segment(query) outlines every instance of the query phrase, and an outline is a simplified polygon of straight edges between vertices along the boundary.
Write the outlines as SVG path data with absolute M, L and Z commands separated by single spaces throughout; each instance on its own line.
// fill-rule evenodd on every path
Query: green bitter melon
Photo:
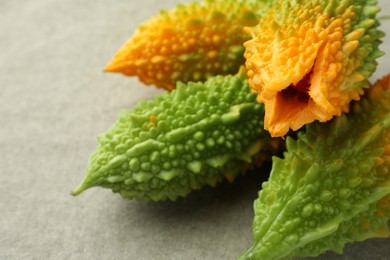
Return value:
M 175 199 L 179 196 L 186 196 L 191 190 L 198 189 L 207 184 L 214 185 L 225 177 L 231 181 L 250 164 L 270 158 L 278 141 L 270 138 L 262 125 L 263 106 L 255 101 L 255 97 L 251 92 L 246 77 L 236 76 L 219 76 L 211 78 L 204 83 L 178 83 L 176 90 L 162 94 L 149 101 L 140 102 L 133 110 L 122 111 L 115 125 L 99 138 L 100 145 L 91 157 L 85 178 L 72 194 L 76 195 L 89 187 L 98 186 L 108 188 L 120 193 L 124 198 L 154 200 Z
M 390 83 L 390 75 L 377 83 L 360 102 L 355 102 L 351 113 L 335 119 L 327 124 L 316 123 L 308 126 L 305 132 L 299 132 L 297 141 L 287 138 L 287 151 L 284 159 L 274 158 L 273 167 L 269 181 L 263 184 L 263 188 L 254 204 L 255 216 L 253 227 L 254 244 L 240 259 L 265 259 L 269 260 L 284 259 L 295 256 L 316 256 L 328 250 L 341 253 L 346 243 L 363 240 L 373 237 L 385 237 L 389 235 L 387 223 L 390 217 Z

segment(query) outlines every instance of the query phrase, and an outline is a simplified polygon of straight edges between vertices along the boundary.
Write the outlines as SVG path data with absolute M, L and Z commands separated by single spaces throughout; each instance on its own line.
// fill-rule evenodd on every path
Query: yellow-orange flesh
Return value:
M 274 136 L 284 136 L 290 129 L 297 130 L 306 124 L 317 120 L 324 122 L 349 110 L 349 104 L 351 100 L 358 100 L 364 89 L 369 86 L 367 79 L 374 71 L 376 66 L 376 59 L 383 54 L 377 49 L 383 33 L 377 30 L 378 23 L 375 17 L 379 10 L 375 1 L 352 1 L 348 0 L 330 1 L 315 0 L 307 1 L 277 0 L 265 13 L 256 27 L 245 29 L 252 38 L 244 44 L 246 50 L 245 55 L 250 85 L 258 95 L 258 101 L 265 104 L 265 128 Z

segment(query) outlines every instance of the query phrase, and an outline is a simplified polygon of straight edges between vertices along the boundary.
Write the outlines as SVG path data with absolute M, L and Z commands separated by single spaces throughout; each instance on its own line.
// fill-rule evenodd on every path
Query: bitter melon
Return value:
M 273 167 L 269 181 L 263 184 L 263 188 L 254 204 L 255 216 L 253 228 L 254 244 L 241 259 L 284 259 L 295 256 L 316 256 L 328 250 L 341 253 L 346 243 L 364 240 L 368 238 L 390 236 L 387 224 L 390 217 L 390 74 L 377 83 L 359 102 L 355 102 L 350 113 L 334 119 L 326 124 L 314 123 L 306 128 L 306 132 L 299 132 L 297 141 L 287 137 L 287 151 L 284 159 L 274 158 Z
M 250 85 L 258 94 L 258 101 L 265 103 L 265 128 L 269 130 L 272 136 L 284 136 L 290 129 L 297 130 L 306 124 L 316 120 L 324 122 L 349 110 L 349 104 L 351 100 L 358 100 L 363 93 L 363 89 L 369 86 L 367 79 L 375 70 L 377 65 L 376 59 L 384 54 L 378 48 L 383 33 L 377 29 L 379 24 L 375 16 L 380 10 L 375 0 L 333 0 L 329 1 L 317 0 L 275 0 L 270 8 L 261 16 L 259 24 L 255 27 L 246 29 L 253 37 L 244 44 L 246 48 L 245 55 Z
M 223 75 L 236 73 L 239 67 L 244 64 L 245 60 L 243 56 L 244 50 L 243 43 L 250 38 L 244 31 L 244 26 L 255 26 L 258 21 L 258 13 L 264 4 L 265 0 L 207 0 L 200 3 L 195 2 L 185 5 L 178 5 L 174 10 L 163 11 L 158 15 L 153 17 L 140 26 L 133 36 L 125 43 L 106 67 L 105 70 L 111 72 L 119 72 L 129 76 L 138 76 L 141 81 L 149 85 L 153 84 L 168 91 L 174 89 L 177 81 L 187 82 L 192 81 L 202 81 L 213 75 Z
M 106 133 L 99 137 L 100 144 L 91 157 L 85 178 L 72 194 L 76 195 L 89 187 L 100 186 L 120 193 L 124 198 L 154 200 L 175 199 L 179 196 L 186 196 L 190 191 L 208 184 L 213 186 L 225 177 L 231 181 L 250 164 L 270 158 L 278 141 L 272 140 L 262 124 L 263 106 L 257 103 L 251 92 L 246 77 L 236 76 L 219 76 L 211 78 L 204 83 L 179 83 L 174 91 L 164 93 L 149 101 L 140 102 L 134 109 L 123 111 L 115 125 Z

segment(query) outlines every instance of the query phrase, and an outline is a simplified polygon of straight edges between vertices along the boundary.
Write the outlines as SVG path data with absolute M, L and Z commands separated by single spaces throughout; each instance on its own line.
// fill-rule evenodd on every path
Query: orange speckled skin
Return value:
M 234 1 L 211 0 L 200 3 L 193 3 L 186 5 L 179 5 L 173 10 L 161 12 L 140 26 L 133 36 L 128 40 L 106 67 L 105 71 L 114 72 L 119 72 L 129 76 L 138 76 L 143 83 L 170 90 L 174 89 L 177 81 L 187 82 L 192 81 L 203 81 L 213 75 L 218 75 L 234 74 L 245 61 L 243 56 L 244 50 L 243 43 L 250 38 L 243 30 L 244 26 L 255 26 L 258 21 L 255 11 L 261 8 L 262 0 L 253 5 L 245 1 Z
M 365 1 L 337 0 L 329 1 L 315 0 L 307 1 L 277 0 L 265 13 L 256 27 L 246 29 L 253 38 L 244 44 L 246 48 L 245 56 L 250 85 L 258 94 L 258 101 L 265 103 L 266 110 L 265 117 L 265 127 L 274 136 L 283 136 L 291 129 L 296 130 L 308 123 L 318 120 L 324 122 L 349 110 L 349 104 L 351 100 L 358 100 L 364 89 L 369 86 L 367 79 L 374 71 L 377 64 L 375 60 L 383 54 L 378 49 L 383 33 L 377 30 L 378 23 L 375 17 L 379 10 L 375 1 L 371 0 Z

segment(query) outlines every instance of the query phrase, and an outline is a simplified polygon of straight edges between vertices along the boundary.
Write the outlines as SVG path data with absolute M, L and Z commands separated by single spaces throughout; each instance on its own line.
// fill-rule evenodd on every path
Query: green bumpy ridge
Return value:
M 326 124 L 317 123 L 307 126 L 306 132 L 299 132 L 297 140 L 287 139 L 287 151 L 284 159 L 274 158 L 270 179 L 263 184 L 263 188 L 254 204 L 255 217 L 253 227 L 254 244 L 240 259 L 286 259 L 296 256 L 316 256 L 328 250 L 341 253 L 346 243 L 363 240 L 374 237 L 387 237 L 389 233 L 387 223 L 390 217 L 390 90 L 386 90 L 390 85 L 390 75 L 367 93 L 362 100 L 354 103 L 351 113 L 335 119 Z M 385 85 L 383 90 L 381 84 Z
M 246 78 L 238 76 L 219 76 L 211 78 L 204 83 L 178 83 L 176 90 L 164 93 L 149 101 L 141 101 L 134 109 L 122 111 L 115 125 L 99 137 L 99 146 L 90 159 L 85 178 L 72 194 L 77 195 L 89 187 L 98 186 L 111 189 L 129 199 L 163 200 L 168 199 L 174 200 L 179 196 L 185 196 L 193 190 L 208 184 L 212 186 L 226 177 L 231 182 L 240 172 L 244 172 L 248 165 L 255 164 L 265 159 L 270 159 L 275 150 L 275 142 L 263 128 L 262 119 L 264 112 L 263 106 L 257 103 L 251 92 Z

